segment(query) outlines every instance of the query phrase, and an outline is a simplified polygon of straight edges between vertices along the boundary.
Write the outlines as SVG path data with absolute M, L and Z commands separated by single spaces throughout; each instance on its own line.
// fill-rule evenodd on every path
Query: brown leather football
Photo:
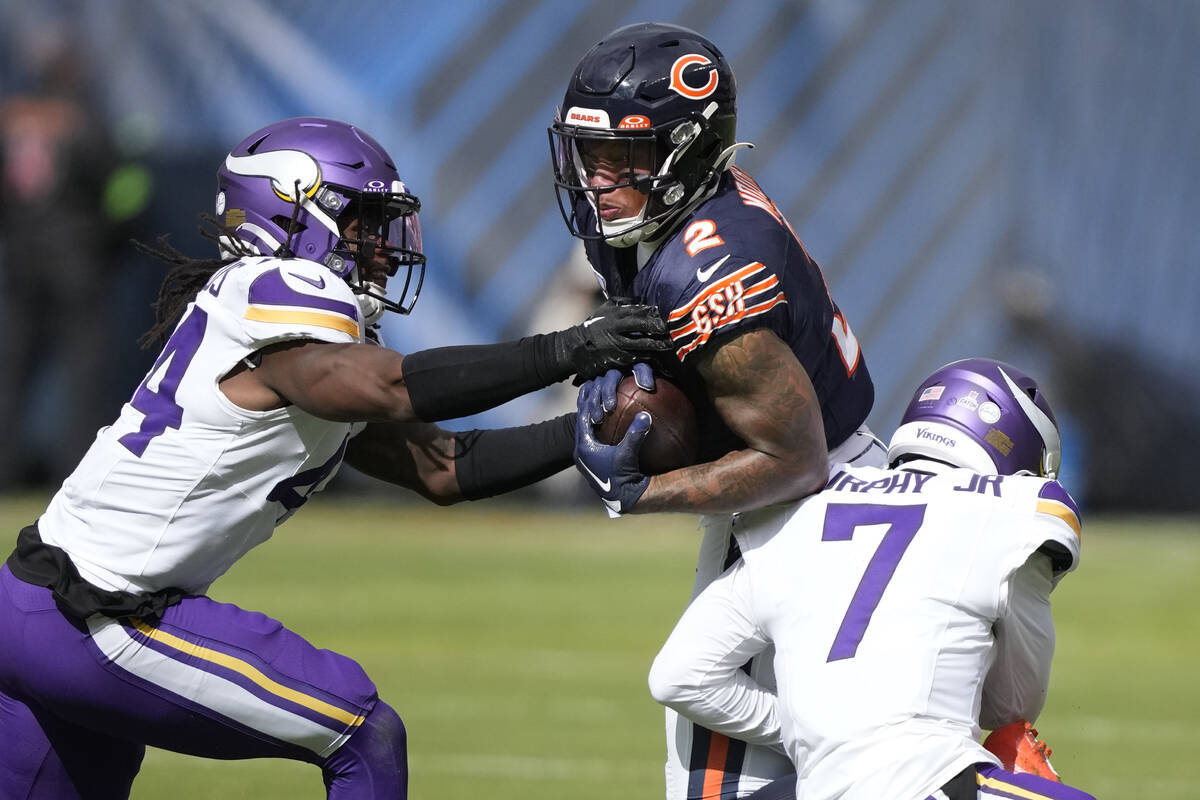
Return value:
M 616 394 L 616 405 L 595 428 L 595 438 L 605 444 L 614 444 L 620 441 L 637 413 L 645 410 L 652 416 L 652 424 L 640 450 L 640 465 L 643 472 L 648 475 L 659 474 L 693 464 L 697 455 L 698 438 L 696 414 L 692 403 L 677 385 L 659 375 L 655 377 L 656 389 L 652 392 L 643 391 L 630 374 L 619 383 Z

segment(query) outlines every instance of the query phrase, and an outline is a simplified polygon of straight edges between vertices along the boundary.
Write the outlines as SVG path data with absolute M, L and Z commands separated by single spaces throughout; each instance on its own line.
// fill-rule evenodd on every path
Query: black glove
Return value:
M 674 361 L 673 346 L 668 335 L 665 323 L 657 308 L 620 299 L 609 299 L 599 307 L 581 324 L 557 333 L 555 343 L 555 356 L 560 365 L 568 365 L 575 374 L 575 385 L 603 374 L 610 368 L 627 369 L 640 360 L 655 364 Z

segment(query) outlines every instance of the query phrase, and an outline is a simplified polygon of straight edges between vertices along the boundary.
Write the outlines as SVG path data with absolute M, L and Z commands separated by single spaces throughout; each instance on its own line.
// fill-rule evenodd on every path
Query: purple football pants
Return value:
M 964 787 L 960 784 L 961 774 L 935 794 L 929 796 L 926 800 L 961 800 L 965 795 L 974 800 L 1095 800 L 1094 796 L 1064 784 L 1027 774 L 1013 774 L 991 764 L 981 763 L 975 766 L 975 781 Z M 779 778 L 748 795 L 744 800 L 796 800 L 796 776 L 792 774 Z
M 80 622 L 60 613 L 49 590 L 19 581 L 4 565 L 0 571 L 0 797 L 27 800 L 108 800 L 128 797 L 147 745 L 203 757 L 230 759 L 275 757 L 305 761 L 321 767 L 331 800 L 407 797 L 406 735 L 400 717 L 377 697 L 374 685 L 355 661 L 330 651 L 317 649 L 274 619 L 202 596 L 190 596 L 168 609 L 156 627 L 134 620 L 116 621 L 97 615 Z
M 1065 784 L 1028 774 L 1015 774 L 993 765 L 978 764 L 977 768 L 978 796 L 979 800 L 1007 799 L 1012 800 L 1095 800 L 1094 796 Z

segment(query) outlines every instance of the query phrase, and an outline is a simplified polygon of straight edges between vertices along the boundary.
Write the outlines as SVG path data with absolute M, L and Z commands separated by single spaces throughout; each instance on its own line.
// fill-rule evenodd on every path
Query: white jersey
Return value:
M 969 764 L 997 761 L 979 743 L 981 706 L 991 702 L 990 716 L 1025 713 L 1035 718 L 1044 700 L 1054 636 L 1047 597 L 1054 583 L 1079 560 L 1079 518 L 1072 499 L 1056 482 L 1033 477 L 985 476 L 959 469 L 936 475 L 865 467 L 840 469 L 824 491 L 798 504 L 743 514 L 735 532 L 744 560 L 712 584 L 690 607 L 656 661 L 650 680 L 655 696 L 708 727 L 754 743 L 781 744 L 798 771 L 797 798 L 925 798 Z M 738 669 L 747 658 L 774 643 L 777 697 Z M 1010 675 L 988 675 L 999 658 Z
M 350 344 L 364 339 L 359 306 L 349 286 L 322 265 L 302 259 L 255 258 L 241 260 L 220 270 L 190 304 L 163 351 L 114 424 L 101 430 L 89 451 L 52 500 L 37 526 L 43 541 L 64 549 L 84 579 L 107 590 L 142 592 L 174 587 L 199 594 L 251 549 L 269 538 L 275 527 L 327 482 L 340 465 L 352 425 L 317 418 L 293 406 L 261 413 L 236 407 L 220 390 L 218 382 L 245 358 L 269 344 L 298 338 Z
M 729 797 L 744 797 L 780 777 L 792 773 L 791 762 L 774 748 L 710 735 L 668 708 L 665 714 L 667 760 L 665 766 L 666 800 L 678 800 L 711 795 L 715 790 Z M 706 514 L 700 521 L 702 535 L 690 601 L 694 599 L 739 557 L 733 533 L 739 514 Z M 831 463 L 848 462 L 856 466 L 885 466 L 886 449 L 865 424 L 829 452 Z M 748 675 L 771 691 L 775 688 L 772 659 L 773 652 L 769 648 L 748 662 Z

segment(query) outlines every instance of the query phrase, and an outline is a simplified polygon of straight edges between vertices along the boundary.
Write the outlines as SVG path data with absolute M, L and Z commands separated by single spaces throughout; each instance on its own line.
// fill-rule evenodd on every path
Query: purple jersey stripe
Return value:
M 358 306 L 327 297 L 299 292 L 287 285 L 282 276 L 280 267 L 262 274 L 253 281 L 249 289 L 248 300 L 251 305 L 272 305 L 316 309 L 333 312 L 348 317 L 357 322 L 359 317 Z M 306 276 L 299 276 L 300 280 L 311 284 L 311 280 Z M 341 280 L 330 273 L 330 280 Z
M 1078 506 L 1065 489 L 1056 481 L 1047 481 L 1043 486 L 1039 493 L 1039 498 L 1053 500 L 1061 503 L 1069 508 L 1075 515 L 1077 519 L 1082 519 Z

